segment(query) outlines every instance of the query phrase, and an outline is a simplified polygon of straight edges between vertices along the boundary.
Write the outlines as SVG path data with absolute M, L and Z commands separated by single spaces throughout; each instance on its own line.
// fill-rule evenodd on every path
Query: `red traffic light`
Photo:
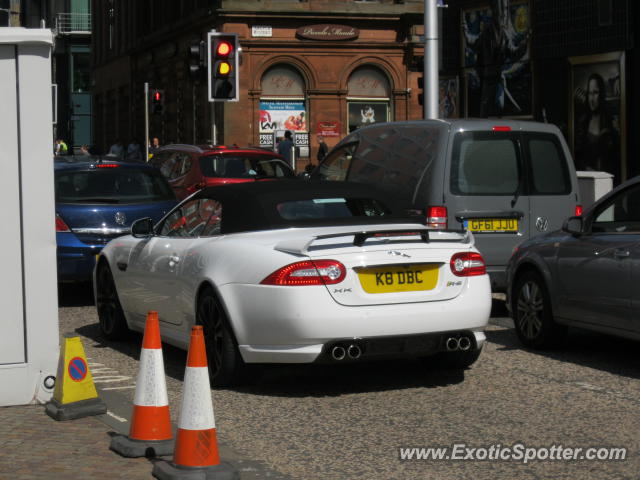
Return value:
M 153 100 L 157 102 L 159 102 L 161 99 L 161 93 L 157 90 L 153 92 Z
M 220 41 L 217 46 L 216 49 L 216 55 L 219 56 L 225 57 L 229 55 L 231 53 L 232 49 L 232 45 L 228 42 L 224 41 Z

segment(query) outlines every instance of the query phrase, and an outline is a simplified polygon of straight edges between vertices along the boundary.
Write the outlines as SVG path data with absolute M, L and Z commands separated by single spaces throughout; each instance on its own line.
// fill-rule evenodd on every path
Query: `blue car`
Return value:
M 57 259 L 58 282 L 71 282 L 90 281 L 96 258 L 105 244 L 114 238 L 129 233 L 131 224 L 136 218 L 151 217 L 157 222 L 178 203 L 175 194 L 161 173 L 153 166 L 142 163 L 124 163 L 102 158 L 89 157 L 76 159 L 54 161 L 55 181 Z

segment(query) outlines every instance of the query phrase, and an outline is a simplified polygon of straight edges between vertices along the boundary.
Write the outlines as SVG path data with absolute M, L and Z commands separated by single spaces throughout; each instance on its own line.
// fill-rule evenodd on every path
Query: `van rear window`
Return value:
M 531 177 L 530 194 L 535 195 L 568 194 L 571 192 L 571 186 L 569 174 L 566 161 L 560 145 L 555 136 L 542 134 L 525 135 L 528 154 L 530 159 Z
M 517 190 L 520 180 L 520 163 L 518 146 L 510 133 L 500 134 L 493 133 L 488 135 L 483 132 L 465 132 L 456 135 L 454 145 L 451 168 L 451 193 L 459 195 L 513 195 Z

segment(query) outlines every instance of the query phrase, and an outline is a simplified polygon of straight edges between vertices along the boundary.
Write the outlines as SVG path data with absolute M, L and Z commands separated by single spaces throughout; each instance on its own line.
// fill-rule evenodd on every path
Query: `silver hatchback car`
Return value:
M 518 337 L 525 346 L 539 348 L 554 346 L 563 338 L 567 326 L 575 326 L 627 338 L 640 339 L 640 324 L 637 320 L 640 309 L 640 177 L 635 177 L 619 186 L 596 202 L 580 217 L 567 218 L 561 230 L 534 238 L 520 245 L 509 261 L 507 272 L 508 284 L 507 304 L 511 311 Z

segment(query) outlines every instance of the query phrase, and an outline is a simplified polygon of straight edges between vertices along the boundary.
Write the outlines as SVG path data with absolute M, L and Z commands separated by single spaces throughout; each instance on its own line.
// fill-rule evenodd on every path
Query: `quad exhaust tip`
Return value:
M 457 351 L 455 350 L 468 351 L 472 346 L 472 339 L 468 336 L 461 336 L 460 338 L 454 337 L 450 337 L 446 339 L 445 344 L 447 351 Z
M 344 348 L 339 345 L 335 345 L 331 350 L 331 356 L 334 360 L 339 361 L 343 360 L 346 356 L 346 352 Z
M 459 340 L 455 337 L 449 337 L 446 341 L 446 347 L 448 351 L 454 351 L 459 349 Z
M 330 348 L 330 357 L 335 361 L 341 361 L 347 358 L 351 360 L 355 360 L 359 359 L 362 355 L 363 351 L 361 346 L 355 342 L 351 344 L 337 344 Z
M 347 350 L 348 356 L 352 359 L 356 360 L 357 359 L 361 356 L 362 352 L 360 346 L 355 344 L 350 344 Z

